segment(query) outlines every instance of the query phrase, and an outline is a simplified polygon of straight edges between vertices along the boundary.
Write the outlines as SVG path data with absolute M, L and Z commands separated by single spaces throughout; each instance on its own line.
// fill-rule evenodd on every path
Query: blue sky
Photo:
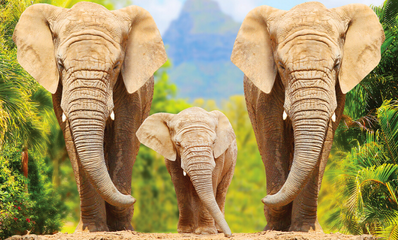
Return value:
M 214 0 L 218 2 L 223 12 L 229 15 L 238 22 L 242 21 L 247 13 L 252 9 L 258 6 L 265 5 L 271 6 L 283 10 L 288 10 L 294 6 L 309 1 L 301 0 Z M 164 34 L 172 20 L 177 18 L 183 5 L 186 0 L 133 0 L 133 4 L 143 7 L 151 13 L 155 20 L 161 33 Z M 327 7 L 332 8 L 337 7 L 352 3 L 362 3 L 368 5 L 372 4 L 377 6 L 382 4 L 385 0 L 317 0 L 322 3 Z

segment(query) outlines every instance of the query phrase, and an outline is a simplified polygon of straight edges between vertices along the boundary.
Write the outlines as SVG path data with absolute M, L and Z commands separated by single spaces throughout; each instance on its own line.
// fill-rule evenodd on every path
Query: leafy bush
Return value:
M 0 201 L 1 205 L 0 212 L 0 239 L 14 234 L 21 233 L 26 230 L 32 231 L 34 223 L 34 218 L 32 218 L 32 213 L 31 208 L 33 203 L 29 198 L 29 194 L 27 191 L 26 185 L 28 181 L 20 171 L 21 165 L 21 148 L 12 148 L 5 145 L 0 156 Z
M 24 234 L 28 232 L 41 234 L 46 233 L 53 233 L 59 231 L 62 224 L 62 220 L 65 216 L 66 207 L 54 188 L 47 173 L 47 168 L 44 162 L 44 159 L 40 158 L 38 154 L 31 153 L 29 157 L 29 167 L 28 179 L 21 173 L 21 154 L 22 144 L 3 144 L 0 155 L 0 200 L 1 204 L 0 213 L 0 238 L 4 238 L 16 234 Z

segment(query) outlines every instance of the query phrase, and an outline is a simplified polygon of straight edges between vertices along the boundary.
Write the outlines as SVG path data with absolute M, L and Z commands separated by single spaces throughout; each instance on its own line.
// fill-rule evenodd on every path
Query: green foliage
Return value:
M 22 0 L 3 0 L 0 5 L 0 44 L 1 48 L 5 50 L 13 49 L 16 47 L 12 39 L 13 32 L 18 21 L 20 16 L 23 12 L 31 3 L 30 1 Z
M 15 49 L 8 51 L 3 48 L 0 52 L 0 140 L 0 145 L 8 140 L 19 139 L 24 139 L 24 143 L 30 148 L 39 149 L 46 147 L 42 144 L 46 141 L 45 130 L 37 113 L 36 104 L 30 100 L 33 92 L 33 91 L 39 88 L 38 84 L 25 72 L 17 62 Z
M 46 157 L 46 153 L 55 153 L 53 149 L 57 142 L 53 137 L 61 134 L 53 112 L 51 94 L 45 90 L 28 74 L 22 68 L 17 61 L 15 45 L 12 41 L 12 33 L 20 15 L 32 2 L 20 0 L 4 0 L 0 7 L 1 16 L 0 29 L 0 84 L 0 143 L 1 157 L 0 172 L 4 173 L 1 183 L 1 196 L 6 204 L 0 204 L 0 210 L 5 216 L 1 230 L 2 238 L 11 234 L 31 232 L 36 233 L 52 233 L 60 230 L 65 213 L 66 208 L 57 189 L 52 185 L 52 170 L 51 159 Z M 28 166 L 29 170 L 28 180 L 21 174 L 21 156 L 20 149 L 26 149 L 25 153 L 29 156 Z M 12 208 L 12 203 L 23 205 L 16 207 L 18 211 Z M 62 143 L 60 148 L 64 148 L 64 143 Z
M 397 200 L 398 192 L 398 165 L 396 161 L 398 154 L 398 106 L 397 102 L 385 101 L 381 107 L 377 109 L 377 120 L 381 128 L 374 132 L 366 132 L 366 140 L 364 144 L 352 149 L 350 153 L 345 157 L 339 167 L 335 169 L 332 173 L 337 181 L 336 187 L 338 192 L 337 203 L 334 212 L 329 219 L 329 223 L 335 228 L 348 233 L 357 234 L 362 234 L 367 233 L 374 234 L 385 233 L 385 229 L 389 229 L 394 230 L 397 224 L 396 219 L 398 215 L 398 204 Z
M 34 203 L 32 210 L 35 217 L 36 215 L 36 225 L 33 231 L 34 233 L 47 234 L 57 233 L 61 228 L 63 224 L 63 220 L 67 213 L 67 208 L 63 200 L 62 194 L 60 194 L 60 190 L 53 186 L 51 175 L 51 167 L 46 163 L 49 159 L 41 158 L 37 155 L 33 154 L 29 160 L 29 176 L 28 190 L 30 197 Z
M 29 194 L 26 190 L 26 186 L 27 180 L 20 171 L 21 165 L 21 146 L 18 148 L 13 148 L 5 145 L 0 156 L 0 201 L 1 205 L 0 212 L 0 238 L 2 239 L 17 233 L 21 233 L 26 230 L 30 230 L 33 228 L 34 222 L 31 209 L 33 203 L 29 198 Z
M 38 234 L 53 233 L 59 230 L 63 224 L 62 220 L 65 216 L 66 208 L 57 191 L 52 185 L 51 180 L 48 176 L 48 168 L 40 155 L 34 153 L 30 155 L 28 179 L 24 177 L 21 171 L 21 156 L 22 144 L 13 144 L 7 143 L 2 146 L 3 150 L 0 155 L 0 201 L 3 205 L 0 209 L 0 238 L 4 238 L 16 234 L 25 234 L 29 232 Z

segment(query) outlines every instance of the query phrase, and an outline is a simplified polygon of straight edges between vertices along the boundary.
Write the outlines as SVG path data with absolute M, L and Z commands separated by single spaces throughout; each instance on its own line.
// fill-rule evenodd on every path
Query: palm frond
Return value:
M 393 211 L 395 212 L 395 216 L 389 223 L 386 227 L 378 229 L 377 234 L 384 239 L 391 240 L 397 240 L 398 238 L 398 210 Z
M 378 120 L 380 125 L 380 135 L 386 147 L 388 155 L 392 162 L 396 164 L 398 159 L 398 119 L 398 101 L 385 101 L 381 107 L 377 111 Z

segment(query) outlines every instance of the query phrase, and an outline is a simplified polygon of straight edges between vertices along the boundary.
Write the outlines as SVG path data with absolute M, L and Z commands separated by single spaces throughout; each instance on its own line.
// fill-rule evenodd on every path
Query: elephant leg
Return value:
M 106 223 L 105 202 L 90 183 L 80 163 L 78 165 L 80 188 L 79 187 L 80 205 L 80 213 L 81 211 L 80 220 L 75 230 L 76 232 L 85 231 L 93 232 L 102 231 L 110 231 Z
M 292 222 L 289 231 L 296 231 L 307 232 L 311 230 L 323 232 L 317 218 L 317 214 L 318 196 L 324 172 L 329 154 L 332 146 L 333 138 L 333 131 L 332 124 L 330 123 L 327 131 L 325 140 L 320 157 L 319 161 L 312 174 L 310 179 L 304 188 L 293 202 L 292 218 Z
M 69 121 L 61 122 L 62 110 L 60 106 L 61 101 L 62 85 L 59 85 L 56 93 L 52 96 L 54 109 L 58 122 L 63 132 L 67 151 L 71 162 L 80 198 L 80 220 L 75 232 L 84 231 L 88 231 L 92 232 L 101 231 L 109 231 L 108 227 L 106 223 L 105 202 L 96 191 L 88 180 L 78 158 L 75 146 L 69 126 Z
M 291 222 L 292 207 L 292 203 L 289 203 L 288 205 L 280 207 L 270 207 L 264 204 L 264 212 L 267 223 L 266 228 L 265 226 L 264 231 L 270 230 L 285 231 L 289 229 Z M 281 188 L 285 179 L 280 176 L 287 176 L 287 171 L 280 172 L 277 167 L 275 163 L 268 163 L 264 165 L 266 169 L 267 189 L 267 195 L 272 195 L 278 192 Z
M 195 231 L 196 234 L 215 234 L 218 232 L 215 225 L 215 221 L 211 214 L 210 213 L 200 199 L 195 190 L 194 189 L 193 197 L 196 211 L 198 211 L 198 215 L 197 219 L 198 219 L 197 225 Z
M 226 196 L 228 189 L 229 186 L 232 180 L 234 170 L 235 166 L 233 165 L 224 176 L 217 187 L 216 195 L 215 193 L 217 203 L 222 213 L 225 215 L 225 211 L 224 211 Z M 218 232 L 221 233 L 223 232 L 221 228 L 219 227 L 217 223 L 216 222 L 216 227 Z
M 174 161 L 165 160 L 167 169 L 171 177 L 174 187 L 176 194 L 179 212 L 179 219 L 177 229 L 179 233 L 193 233 L 196 225 L 195 219 L 197 219 L 197 213 L 193 207 L 192 202 L 193 198 L 192 194 L 195 190 L 188 176 L 183 176 L 183 171 L 181 167 L 181 163 L 179 159 Z
M 149 114 L 152 99 L 154 83 L 153 77 L 150 78 L 145 85 L 141 87 L 138 91 L 129 95 L 120 76 L 114 88 L 114 106 L 115 120 L 108 119 L 105 131 L 105 157 L 108 164 L 109 174 L 115 186 L 121 193 L 131 195 L 131 183 L 133 166 L 137 156 L 140 144 L 135 134 L 141 124 Z M 131 224 L 134 211 L 134 206 L 126 207 L 117 207 L 106 203 L 107 223 L 110 231 L 130 230 L 134 230 Z
M 138 152 L 138 144 L 131 141 L 131 137 L 126 137 L 123 139 L 115 130 L 116 126 L 109 127 L 110 123 L 105 130 L 105 137 L 113 140 L 112 145 L 108 146 L 106 141 L 105 146 L 106 152 L 105 157 L 108 161 L 108 170 L 112 180 L 117 189 L 122 193 L 127 195 L 131 195 L 131 179 L 134 160 Z M 131 220 L 134 212 L 134 206 L 127 207 L 119 207 L 106 203 L 107 223 L 110 231 L 130 230 L 134 230 L 131 224 Z M 132 136 L 133 132 L 126 131 L 124 134 Z M 115 126 L 119 123 L 116 123 L 117 119 L 115 119 Z
M 271 93 L 267 94 L 261 92 L 245 75 L 244 84 L 244 89 L 248 113 L 253 126 L 260 153 L 266 170 L 267 194 L 274 194 L 280 190 L 288 176 L 290 166 L 293 156 L 293 133 L 291 125 L 291 121 L 287 118 L 284 122 L 282 118 L 284 107 L 283 109 L 284 97 L 284 87 L 278 75 Z M 263 230 L 271 230 L 286 231 L 290 228 L 292 204 L 291 203 L 285 206 L 272 208 L 265 205 L 264 210 L 265 217 L 267 221 L 267 225 Z

